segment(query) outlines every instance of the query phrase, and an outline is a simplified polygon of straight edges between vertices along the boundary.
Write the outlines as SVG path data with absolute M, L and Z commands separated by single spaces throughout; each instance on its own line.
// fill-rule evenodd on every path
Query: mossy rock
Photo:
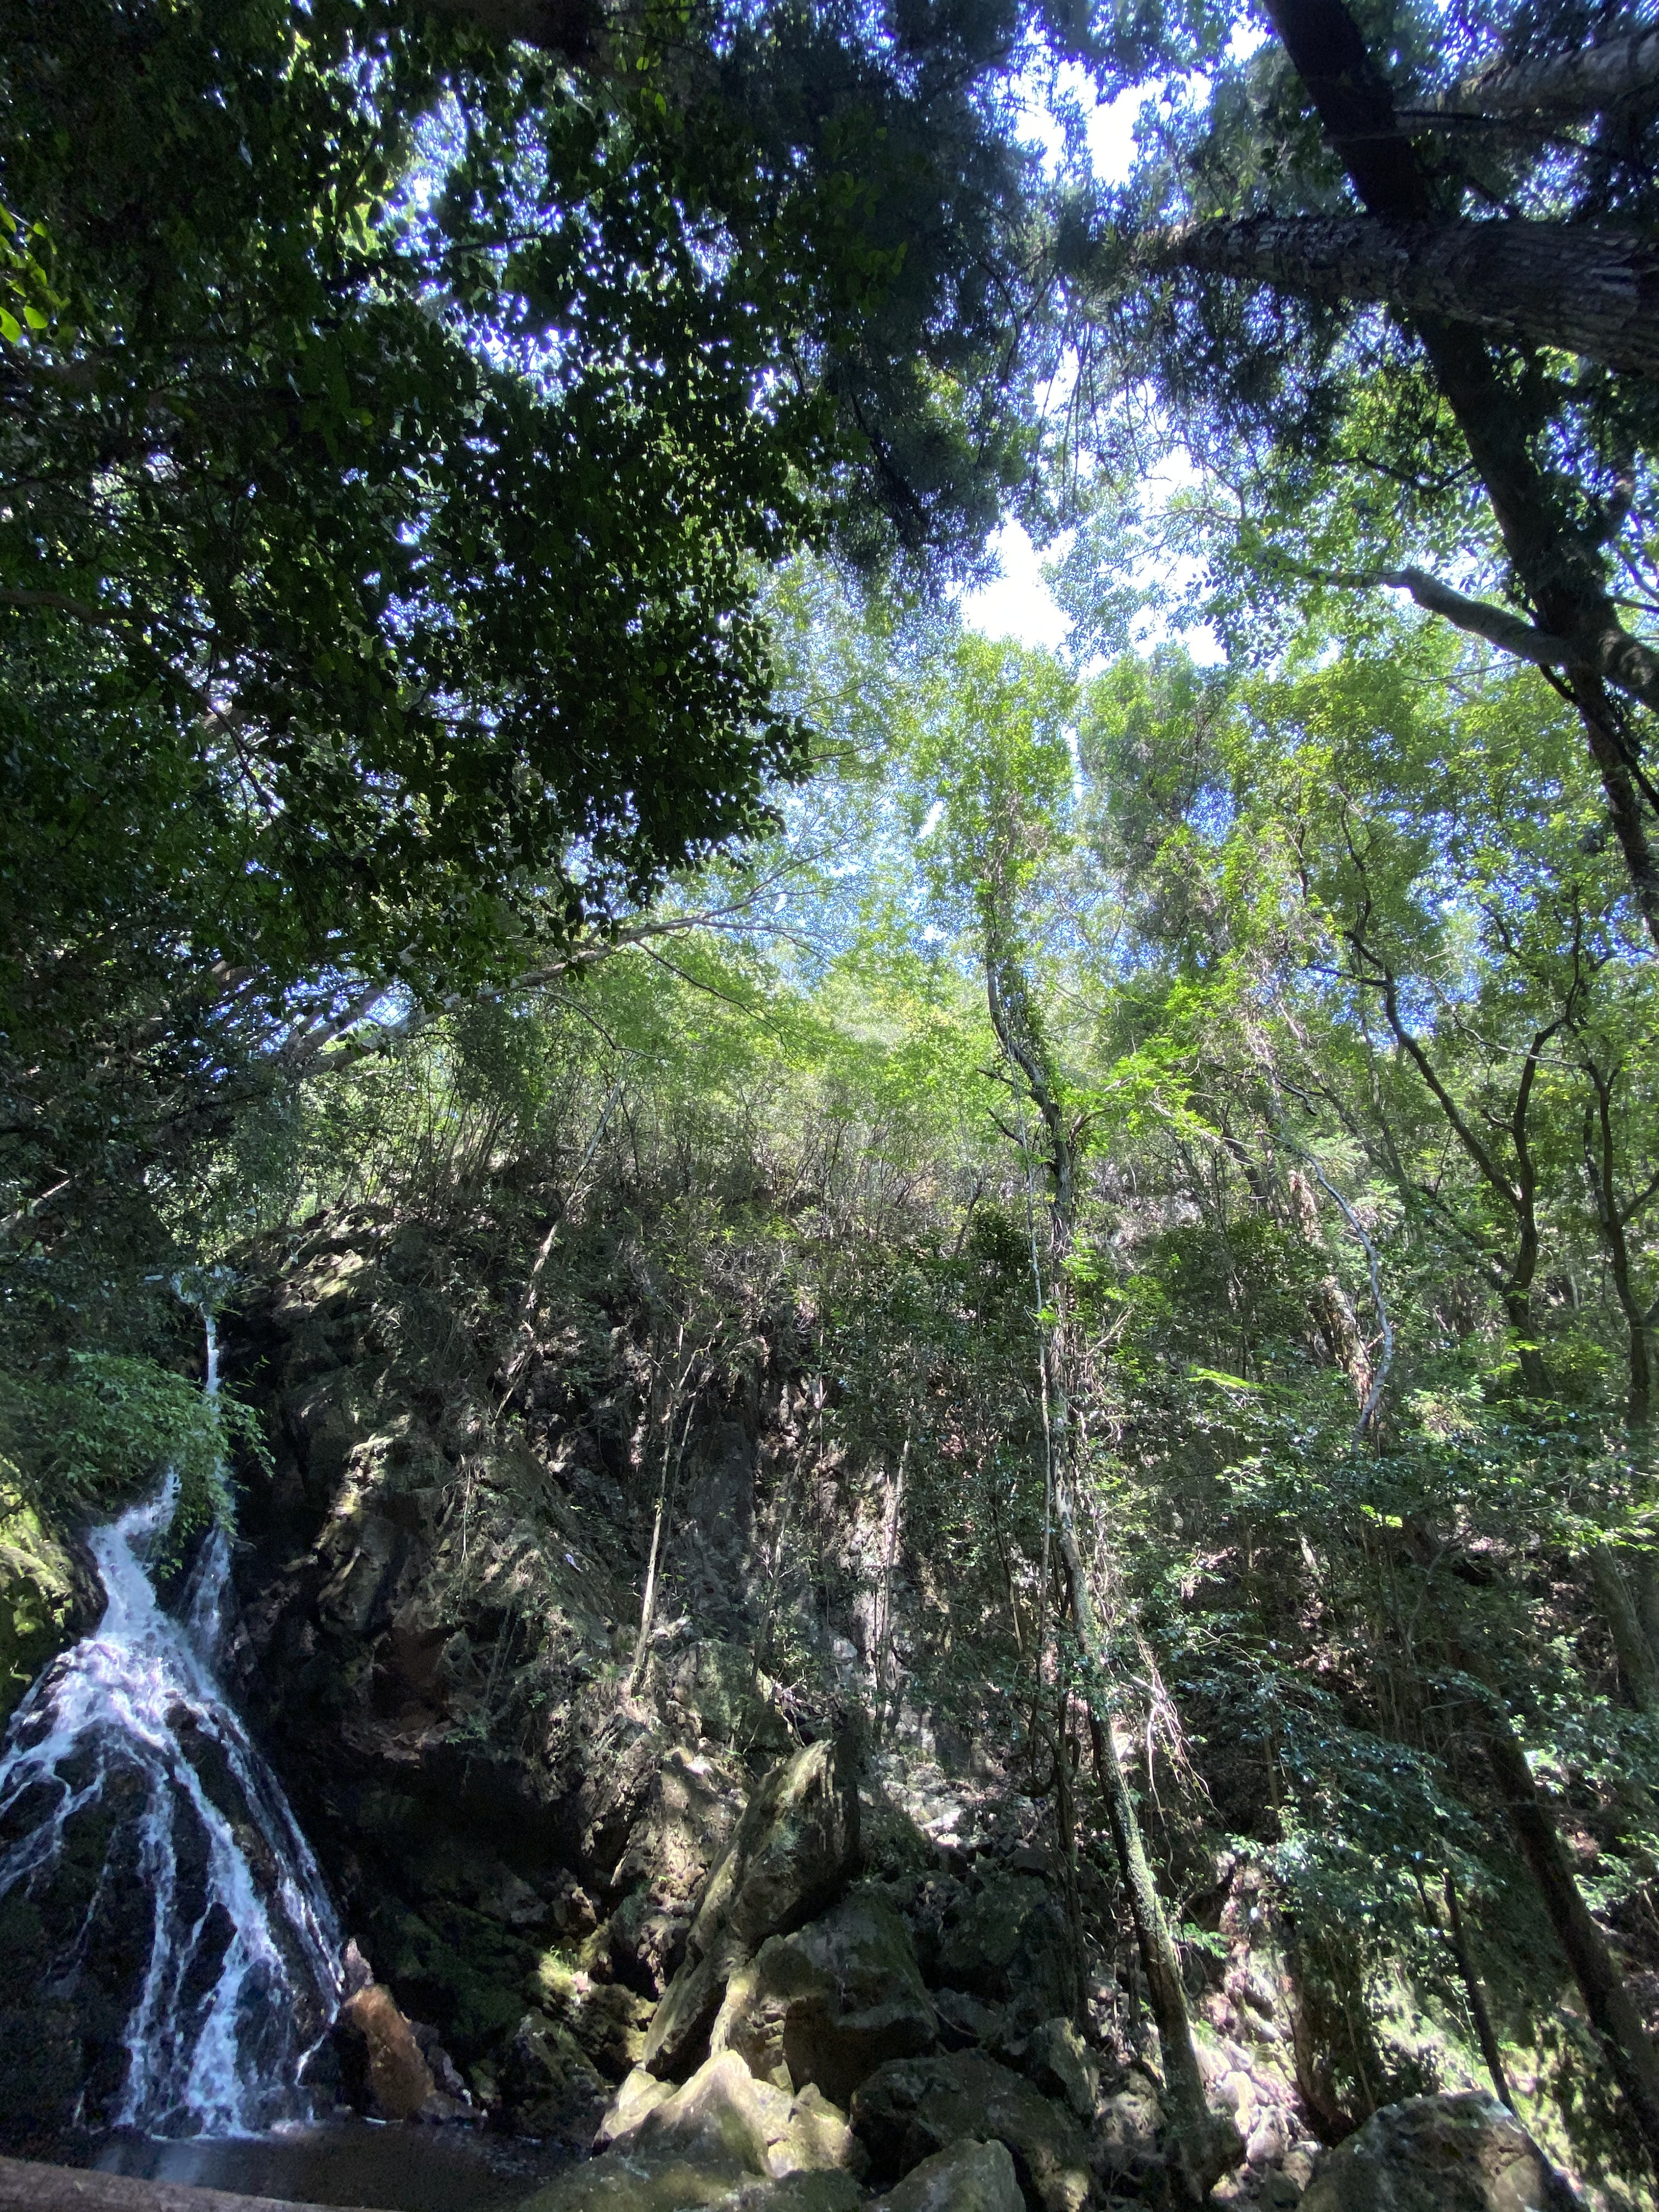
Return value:
M 36 1511 L 4 1487 L 8 1463 L 0 1460 L 0 1724 L 3 1724 L 41 1669 L 90 1626 L 91 1596 L 68 1550 L 46 1528 Z
M 1029 2083 L 979 2052 L 894 2060 L 876 2071 L 854 2094 L 851 2125 L 868 2149 L 876 2179 L 895 2181 L 924 2160 L 968 2140 L 996 2139 L 1007 2146 L 1028 2204 L 1036 2212 L 1080 2212 L 1091 2192 L 1087 2142 L 1069 2113 L 1044 2098 Z
M 1581 2202 L 1510 2112 L 1486 2091 L 1419 2097 L 1378 2110 L 1326 2160 L 1302 2200 L 1306 2212 L 1582 2212 Z
M 858 1889 L 824 1916 L 790 1936 L 768 1939 L 754 1960 L 732 1975 L 710 2040 L 712 2050 L 736 2049 L 757 2075 L 796 2089 L 811 2082 L 841 2105 L 879 2064 L 930 2049 L 937 2036 L 936 2020 L 905 1924 L 889 1900 L 877 1890 Z

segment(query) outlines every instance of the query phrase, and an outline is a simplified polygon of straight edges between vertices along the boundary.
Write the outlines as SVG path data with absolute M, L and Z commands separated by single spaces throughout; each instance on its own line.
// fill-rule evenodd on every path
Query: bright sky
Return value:
M 1041 559 L 1023 526 L 1012 521 L 1004 526 L 992 541 L 1001 564 L 1002 574 L 991 583 L 963 596 L 961 605 L 965 623 L 989 639 L 1013 638 L 1024 646 L 1055 648 L 1063 643 L 1072 625 L 1054 599 L 1042 574 Z
M 991 639 L 1012 638 L 1027 646 L 1055 648 L 1064 642 L 1071 625 L 1049 591 L 1042 573 L 1042 559 L 1019 523 L 1010 520 L 992 538 L 1002 572 L 993 582 L 962 598 L 962 613 L 969 625 Z M 1085 115 L 1087 141 L 1096 178 L 1105 184 L 1126 179 L 1135 157 L 1135 126 L 1143 104 L 1158 94 L 1155 88 L 1132 90 L 1109 102 L 1097 100 L 1086 73 L 1074 65 L 1060 73 L 1058 90 L 1077 100 Z M 1027 109 L 1030 134 L 1054 157 L 1060 151 L 1061 134 L 1048 106 L 1046 94 L 1034 89 Z M 1241 61 L 1260 44 L 1265 33 L 1245 16 L 1236 23 L 1228 52 Z M 1200 661 L 1220 657 L 1213 641 L 1202 629 L 1187 634 L 1187 646 Z M 1170 464 L 1172 483 L 1187 473 L 1177 460 Z M 1194 78 L 1193 88 L 1200 90 L 1205 80 Z
M 993 583 L 964 596 L 961 604 L 965 622 L 989 638 L 1012 637 L 1025 646 L 1058 647 L 1066 636 L 1071 623 L 1054 600 L 1042 574 L 1041 559 L 1023 526 L 1011 520 L 992 540 L 1003 572 Z M 1103 182 L 1118 182 L 1127 176 L 1134 157 L 1134 125 L 1147 92 L 1135 89 L 1109 103 L 1095 100 L 1087 74 L 1074 66 L 1060 73 L 1060 90 L 1079 100 L 1085 117 L 1089 149 L 1095 175 Z M 1033 98 L 1029 110 L 1032 137 L 1054 155 L 1060 150 L 1060 135 L 1044 100 Z

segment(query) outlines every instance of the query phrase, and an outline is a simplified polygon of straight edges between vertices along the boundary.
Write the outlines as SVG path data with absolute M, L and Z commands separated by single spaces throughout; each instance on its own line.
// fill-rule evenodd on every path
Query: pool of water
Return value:
M 159 2141 L 123 2132 L 64 2161 L 142 2178 L 323 2205 L 382 2208 L 382 2212 L 511 2212 L 570 2163 L 571 2153 L 554 2146 L 468 2128 L 383 2125 L 349 2120 L 285 2127 L 266 2135 L 239 2139 Z

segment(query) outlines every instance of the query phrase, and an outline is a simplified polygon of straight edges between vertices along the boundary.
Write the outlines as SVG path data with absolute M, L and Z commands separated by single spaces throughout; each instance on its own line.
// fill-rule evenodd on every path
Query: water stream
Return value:
M 200 1549 L 179 1620 L 163 1610 L 145 1568 L 172 1523 L 178 1485 L 169 1474 L 152 1496 L 89 1535 L 107 1601 L 99 1628 L 48 1667 L 15 1711 L 0 1753 L 0 1902 L 15 1893 L 39 1917 L 52 1954 L 51 1981 L 88 2058 L 76 2124 L 162 2137 L 249 2136 L 305 2114 L 301 2063 L 332 2019 L 340 1995 L 341 1932 L 316 1862 L 275 1777 L 252 1744 L 216 1674 L 231 1557 L 225 1532 L 216 1528 Z M 207 1390 L 217 1390 L 217 1349 L 209 1317 Z

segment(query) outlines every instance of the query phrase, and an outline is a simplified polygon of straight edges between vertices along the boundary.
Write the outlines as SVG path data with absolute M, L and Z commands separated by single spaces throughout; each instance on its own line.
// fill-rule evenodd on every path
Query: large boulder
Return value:
M 795 2100 L 755 2079 L 735 2052 L 709 2059 L 686 2083 L 672 2089 L 638 2069 L 615 2099 L 599 2134 L 609 2148 L 562 2176 L 532 2199 L 522 2212 L 682 2212 L 682 2209 L 735 2204 L 779 2212 L 843 2212 L 859 2202 L 859 2191 L 845 2161 L 862 2162 L 844 2118 L 812 2090 Z
M 1071 2020 L 1061 2015 L 1040 2023 L 1024 2040 L 1018 2060 L 1022 2069 L 1045 2095 L 1061 2100 L 1085 2127 L 1093 2123 L 1101 2091 L 1099 2066 Z
M 625 2115 L 613 2107 L 603 2129 L 613 2148 L 568 2172 L 531 2199 L 523 2212 L 680 2212 L 680 2209 L 723 2204 L 748 2185 L 773 2179 L 762 2088 L 733 2054 L 706 2065 L 692 2080 L 660 2100 L 641 2096 Z
M 436 2083 L 410 2024 L 385 1986 L 372 1981 L 353 1993 L 342 2008 L 335 2033 L 360 2041 L 368 2109 L 372 2116 L 386 2121 L 416 2118 L 436 2094 Z
M 800 2171 L 842 2170 L 861 2174 L 867 2167 L 867 2154 L 848 2125 L 847 2116 L 811 2084 L 795 2096 L 754 2079 L 732 2053 L 709 2059 L 690 2081 L 677 2088 L 636 2067 L 615 2094 L 593 2138 L 596 2151 L 620 2150 L 671 2139 L 682 2145 L 710 2110 L 739 2112 L 764 2142 L 765 2170 L 775 2178 Z
M 684 2080 L 702 2063 L 732 1975 L 752 1959 L 769 1936 L 793 1931 L 833 1900 L 856 1870 L 859 1850 L 859 1804 L 855 1759 L 848 1740 L 811 1745 L 775 1766 L 757 1789 L 727 1848 L 712 1870 L 687 1937 L 686 1957 L 653 2017 L 644 2046 L 643 2062 L 653 2074 Z
M 1010 2151 L 1025 2198 L 1036 2212 L 1079 2212 L 1089 2193 L 1091 2179 L 1086 2141 L 1070 2115 L 1043 2097 L 1032 2085 L 977 2051 L 892 2061 L 880 2068 L 857 2090 L 851 2109 L 852 2125 L 870 2154 L 872 2174 L 878 2183 L 896 2179 L 924 2160 L 966 2140 L 994 2137 Z
M 606 2101 L 607 2086 L 568 2027 L 538 2010 L 526 2014 L 509 2046 L 500 2078 L 501 2119 L 513 2130 L 586 2148 Z
M 877 2201 L 871 2212 L 1024 2212 L 1024 2202 L 1010 2153 L 1002 2142 L 965 2141 L 921 2162 L 886 2197 Z
M 752 1961 L 732 1972 L 710 2037 L 711 2051 L 737 2050 L 757 2075 L 792 2089 L 814 2083 L 836 2102 L 844 2104 L 861 2081 L 885 2061 L 928 2050 L 937 2039 L 934 2014 L 905 1923 L 888 1899 L 875 1891 L 859 1890 L 795 1934 L 769 1938 Z
M 1302 2199 L 1302 2212 L 1581 2212 L 1579 2199 L 1510 2112 L 1486 2091 L 1414 2098 L 1379 2110 L 1325 2161 Z
M 938 1937 L 938 1980 L 957 1990 L 1011 2009 L 1016 2019 L 1030 2023 L 1072 2012 L 1076 1996 L 1073 1948 L 1062 1908 L 1051 1885 L 1032 1874 L 995 1872 L 973 1890 L 958 1897 L 947 1910 Z

